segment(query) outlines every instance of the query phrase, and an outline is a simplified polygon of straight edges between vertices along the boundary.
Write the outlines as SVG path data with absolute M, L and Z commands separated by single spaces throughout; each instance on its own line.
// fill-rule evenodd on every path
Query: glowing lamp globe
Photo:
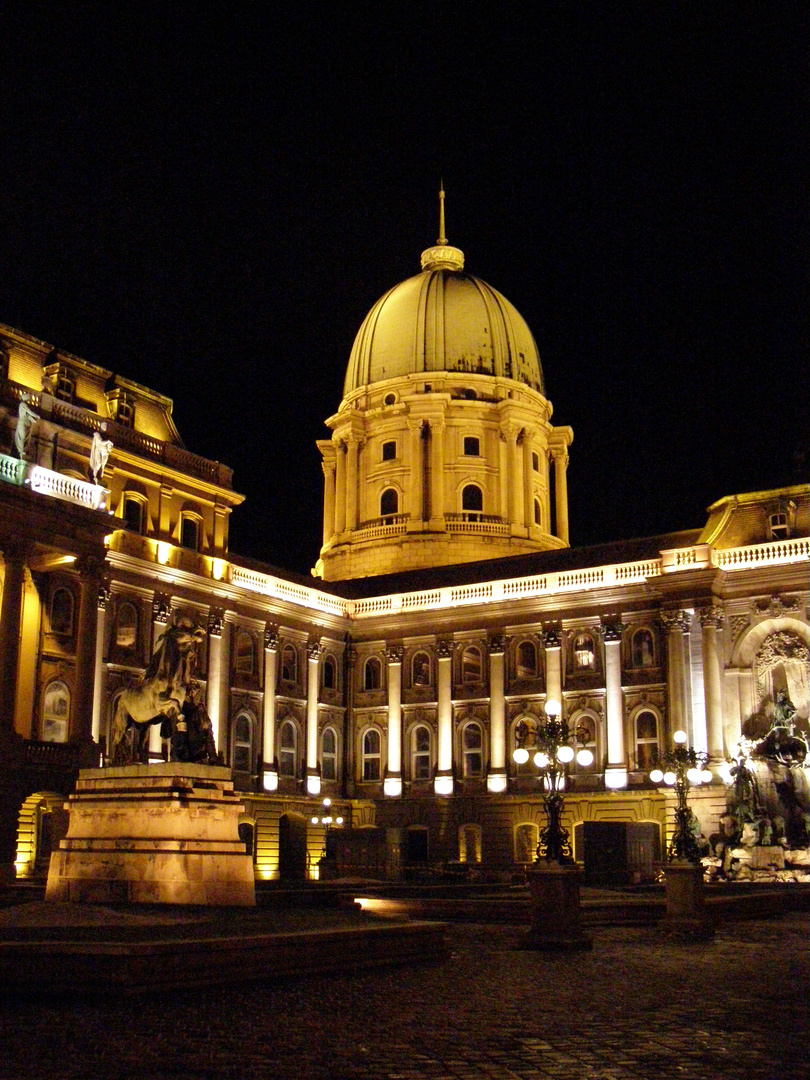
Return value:
M 650 779 L 653 783 L 658 784 L 662 782 L 664 778 L 664 772 L 660 769 L 655 769 L 650 772 Z
M 687 734 L 681 730 L 676 730 L 673 735 L 673 739 L 676 744 L 685 744 L 687 741 Z
M 701 778 L 704 783 L 709 783 L 713 778 L 712 772 L 709 769 L 705 768 L 701 772 Z
M 524 748 L 517 748 L 513 754 L 514 761 L 518 764 L 523 764 L 528 761 L 529 755 L 528 751 Z
M 594 759 L 593 754 L 589 749 L 582 749 L 576 754 L 577 763 L 581 766 L 586 767 L 591 765 Z
M 691 785 L 699 785 L 702 781 L 702 770 L 695 768 L 691 768 L 687 771 L 686 776 Z
M 671 771 L 668 771 L 663 774 L 663 779 L 666 784 L 670 785 L 674 785 L 677 778 L 675 773 Z
M 574 751 L 572 747 L 567 745 L 563 745 L 558 748 L 557 755 L 558 760 L 562 763 L 566 763 L 571 762 L 574 758 Z
M 544 768 L 548 766 L 550 762 L 550 760 L 545 752 L 539 751 L 534 756 L 533 760 L 536 767 L 540 768 Z
M 555 699 L 548 699 L 545 704 L 545 712 L 550 717 L 555 717 L 561 714 L 561 703 Z
M 312 824 L 317 825 L 318 823 L 318 818 L 313 816 L 311 819 L 312 823 Z

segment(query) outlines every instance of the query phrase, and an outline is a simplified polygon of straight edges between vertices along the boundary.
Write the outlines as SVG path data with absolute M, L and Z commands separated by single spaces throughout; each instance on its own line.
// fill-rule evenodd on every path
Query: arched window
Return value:
M 426 725 L 420 724 L 412 729 L 410 741 L 411 780 L 426 780 L 430 778 L 431 772 L 431 741 L 430 730 Z
M 380 660 L 376 657 L 371 657 L 366 660 L 364 667 L 363 686 L 366 691 L 372 691 L 381 689 L 382 679 L 382 670 Z
M 290 720 L 285 720 L 281 725 L 279 731 L 278 776 L 293 777 L 297 776 L 297 732 L 296 725 Z
M 592 670 L 595 665 L 595 658 L 594 641 L 591 635 L 586 633 L 580 633 L 574 638 L 573 650 L 574 668 L 578 671 L 583 671 Z
M 650 667 L 654 666 L 655 662 L 653 637 L 650 631 L 646 629 L 640 629 L 635 632 L 632 639 L 632 653 L 633 667 L 637 668 Z
M 325 689 L 337 689 L 337 667 L 335 659 L 332 655 L 327 655 L 323 661 L 322 670 L 322 684 Z
M 419 651 L 413 655 L 411 664 L 412 686 L 431 686 L 431 663 L 429 654 L 424 651 Z
M 337 733 L 332 727 L 328 727 L 323 730 L 321 737 L 321 776 L 324 781 L 337 781 Z
M 523 679 L 536 677 L 537 673 L 537 652 L 535 644 L 530 641 L 523 641 L 518 645 L 517 652 L 516 674 L 518 679 Z
M 462 510 L 464 519 L 470 521 L 476 521 L 480 520 L 483 508 L 483 496 L 481 488 L 474 484 L 468 484 L 463 488 L 462 495 Z
M 648 771 L 654 766 L 658 748 L 658 718 L 651 710 L 643 710 L 636 715 L 635 722 L 636 744 L 636 768 L 640 771 Z
M 362 747 L 362 776 L 364 781 L 379 781 L 381 773 L 381 741 L 380 734 L 376 729 L 370 728 L 363 734 Z
M 571 728 L 577 731 L 583 741 L 577 742 L 577 750 L 586 749 L 592 753 L 593 759 L 590 765 L 580 765 L 576 760 L 576 756 L 570 767 L 581 773 L 595 772 L 599 770 L 597 747 L 597 729 L 596 720 L 590 715 L 584 714 L 577 717 L 572 717 Z
M 282 651 L 281 679 L 285 682 L 293 683 L 297 683 L 297 654 L 295 648 L 290 644 L 286 644 Z
M 380 500 L 380 516 L 384 518 L 392 517 L 398 513 L 398 492 L 393 488 L 387 488 L 382 493 Z M 385 523 L 389 524 L 392 522 L 388 521 Z
M 43 695 L 42 724 L 42 740 L 48 742 L 66 742 L 68 737 L 68 729 L 70 713 L 71 695 L 68 687 L 62 680 L 54 680 L 48 684 Z
M 118 607 L 115 632 L 115 644 L 119 649 L 133 650 L 137 647 L 138 637 L 138 613 L 134 604 L 128 601 L 121 601 Z
M 184 512 L 181 518 L 180 543 L 183 548 L 195 551 L 199 550 L 200 530 L 200 521 L 198 517 Z
M 136 533 L 142 533 L 144 529 L 145 514 L 144 513 L 144 504 L 141 499 L 131 494 L 125 493 L 123 507 L 123 518 L 126 529 Z
M 248 676 L 254 674 L 254 641 L 251 635 L 242 629 L 237 632 L 236 649 L 236 673 Z
M 534 522 L 536 526 L 542 526 L 542 513 L 540 501 L 538 499 L 534 499 Z
M 483 777 L 483 732 L 480 724 L 472 721 L 465 725 L 462 732 L 463 775 L 468 778 Z
M 250 775 L 253 768 L 253 741 L 254 719 L 248 711 L 244 710 L 238 713 L 233 722 L 232 735 L 232 766 L 234 771 Z
M 461 671 L 462 683 L 467 684 L 482 682 L 482 663 L 481 652 L 479 648 L 475 646 L 468 646 L 463 649 Z
M 50 628 L 52 633 L 61 636 L 68 636 L 72 634 L 73 630 L 74 600 L 72 592 L 66 588 L 61 587 L 54 590 L 51 598 L 50 617 Z

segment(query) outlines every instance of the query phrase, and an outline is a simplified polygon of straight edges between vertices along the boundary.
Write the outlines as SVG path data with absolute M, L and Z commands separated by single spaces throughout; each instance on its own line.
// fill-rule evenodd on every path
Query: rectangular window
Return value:
M 199 530 L 197 520 L 193 518 L 184 516 L 182 520 L 181 529 L 181 546 L 194 551 L 198 550 L 198 544 Z
M 532 468 L 534 472 L 539 472 L 539 457 L 537 452 L 532 452 Z
M 465 436 L 463 442 L 465 456 L 480 456 L 480 442 L 477 437 Z
M 396 457 L 396 441 L 387 441 L 382 444 L 382 461 L 394 460 Z

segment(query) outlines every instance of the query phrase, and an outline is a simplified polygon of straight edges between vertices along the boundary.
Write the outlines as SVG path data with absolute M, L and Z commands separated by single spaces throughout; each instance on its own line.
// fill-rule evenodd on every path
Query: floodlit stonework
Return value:
M 526 324 L 501 294 L 463 272 L 463 256 L 443 239 L 424 255 L 423 272 L 382 297 L 362 326 L 348 364 L 344 396 L 323 443 L 324 524 L 317 579 L 284 575 L 228 552 L 228 517 L 239 504 L 228 469 L 182 448 L 167 398 L 9 328 L 0 326 L 0 541 L 4 579 L 0 613 L 0 849 L 5 876 L 42 876 L 67 823 L 61 809 L 81 770 L 108 762 L 111 722 L 120 695 L 140 681 L 165 629 L 176 616 L 189 617 L 201 631 L 196 671 L 222 762 L 229 768 L 240 804 L 237 826 L 257 879 L 318 877 L 326 836 L 318 818 L 324 796 L 346 823 L 328 836 L 331 872 L 396 878 L 441 873 L 513 879 L 532 861 L 543 814 L 532 766 L 513 762 L 516 726 L 536 724 L 548 699 L 557 699 L 568 722 L 584 731 L 594 764 L 571 767 L 564 813 L 580 862 L 595 824 L 624 823 L 629 838 L 614 872 L 628 880 L 649 878 L 663 857 L 675 800 L 649 780 L 650 762 L 680 727 L 717 768 L 751 730 L 769 723 L 780 690 L 791 697 L 797 731 L 806 733 L 810 708 L 810 483 L 727 497 L 711 506 L 704 528 L 582 549 L 568 547 L 566 472 L 571 429 L 553 426 L 536 347 Z M 692 803 L 706 837 L 715 832 L 726 805 L 726 786 L 718 777 L 693 792 Z M 95 433 L 113 442 L 100 484 L 87 475 Z M 24 433 L 24 460 L 14 452 L 23 394 L 36 418 Z M 167 748 L 155 724 L 149 738 L 149 760 L 163 763 Z

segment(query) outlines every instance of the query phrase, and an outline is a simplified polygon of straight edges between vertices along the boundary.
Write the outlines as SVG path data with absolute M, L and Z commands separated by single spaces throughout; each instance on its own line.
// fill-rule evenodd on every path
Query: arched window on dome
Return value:
M 462 495 L 462 512 L 464 520 L 469 521 L 480 521 L 482 516 L 483 506 L 483 494 L 481 488 L 475 484 L 468 484 L 463 488 Z
M 534 501 L 534 522 L 537 527 L 542 527 L 542 514 L 541 505 L 539 500 L 535 498 Z
M 393 488 L 387 488 L 382 493 L 380 499 L 380 514 L 384 524 L 393 524 L 393 516 L 398 513 L 398 492 Z

